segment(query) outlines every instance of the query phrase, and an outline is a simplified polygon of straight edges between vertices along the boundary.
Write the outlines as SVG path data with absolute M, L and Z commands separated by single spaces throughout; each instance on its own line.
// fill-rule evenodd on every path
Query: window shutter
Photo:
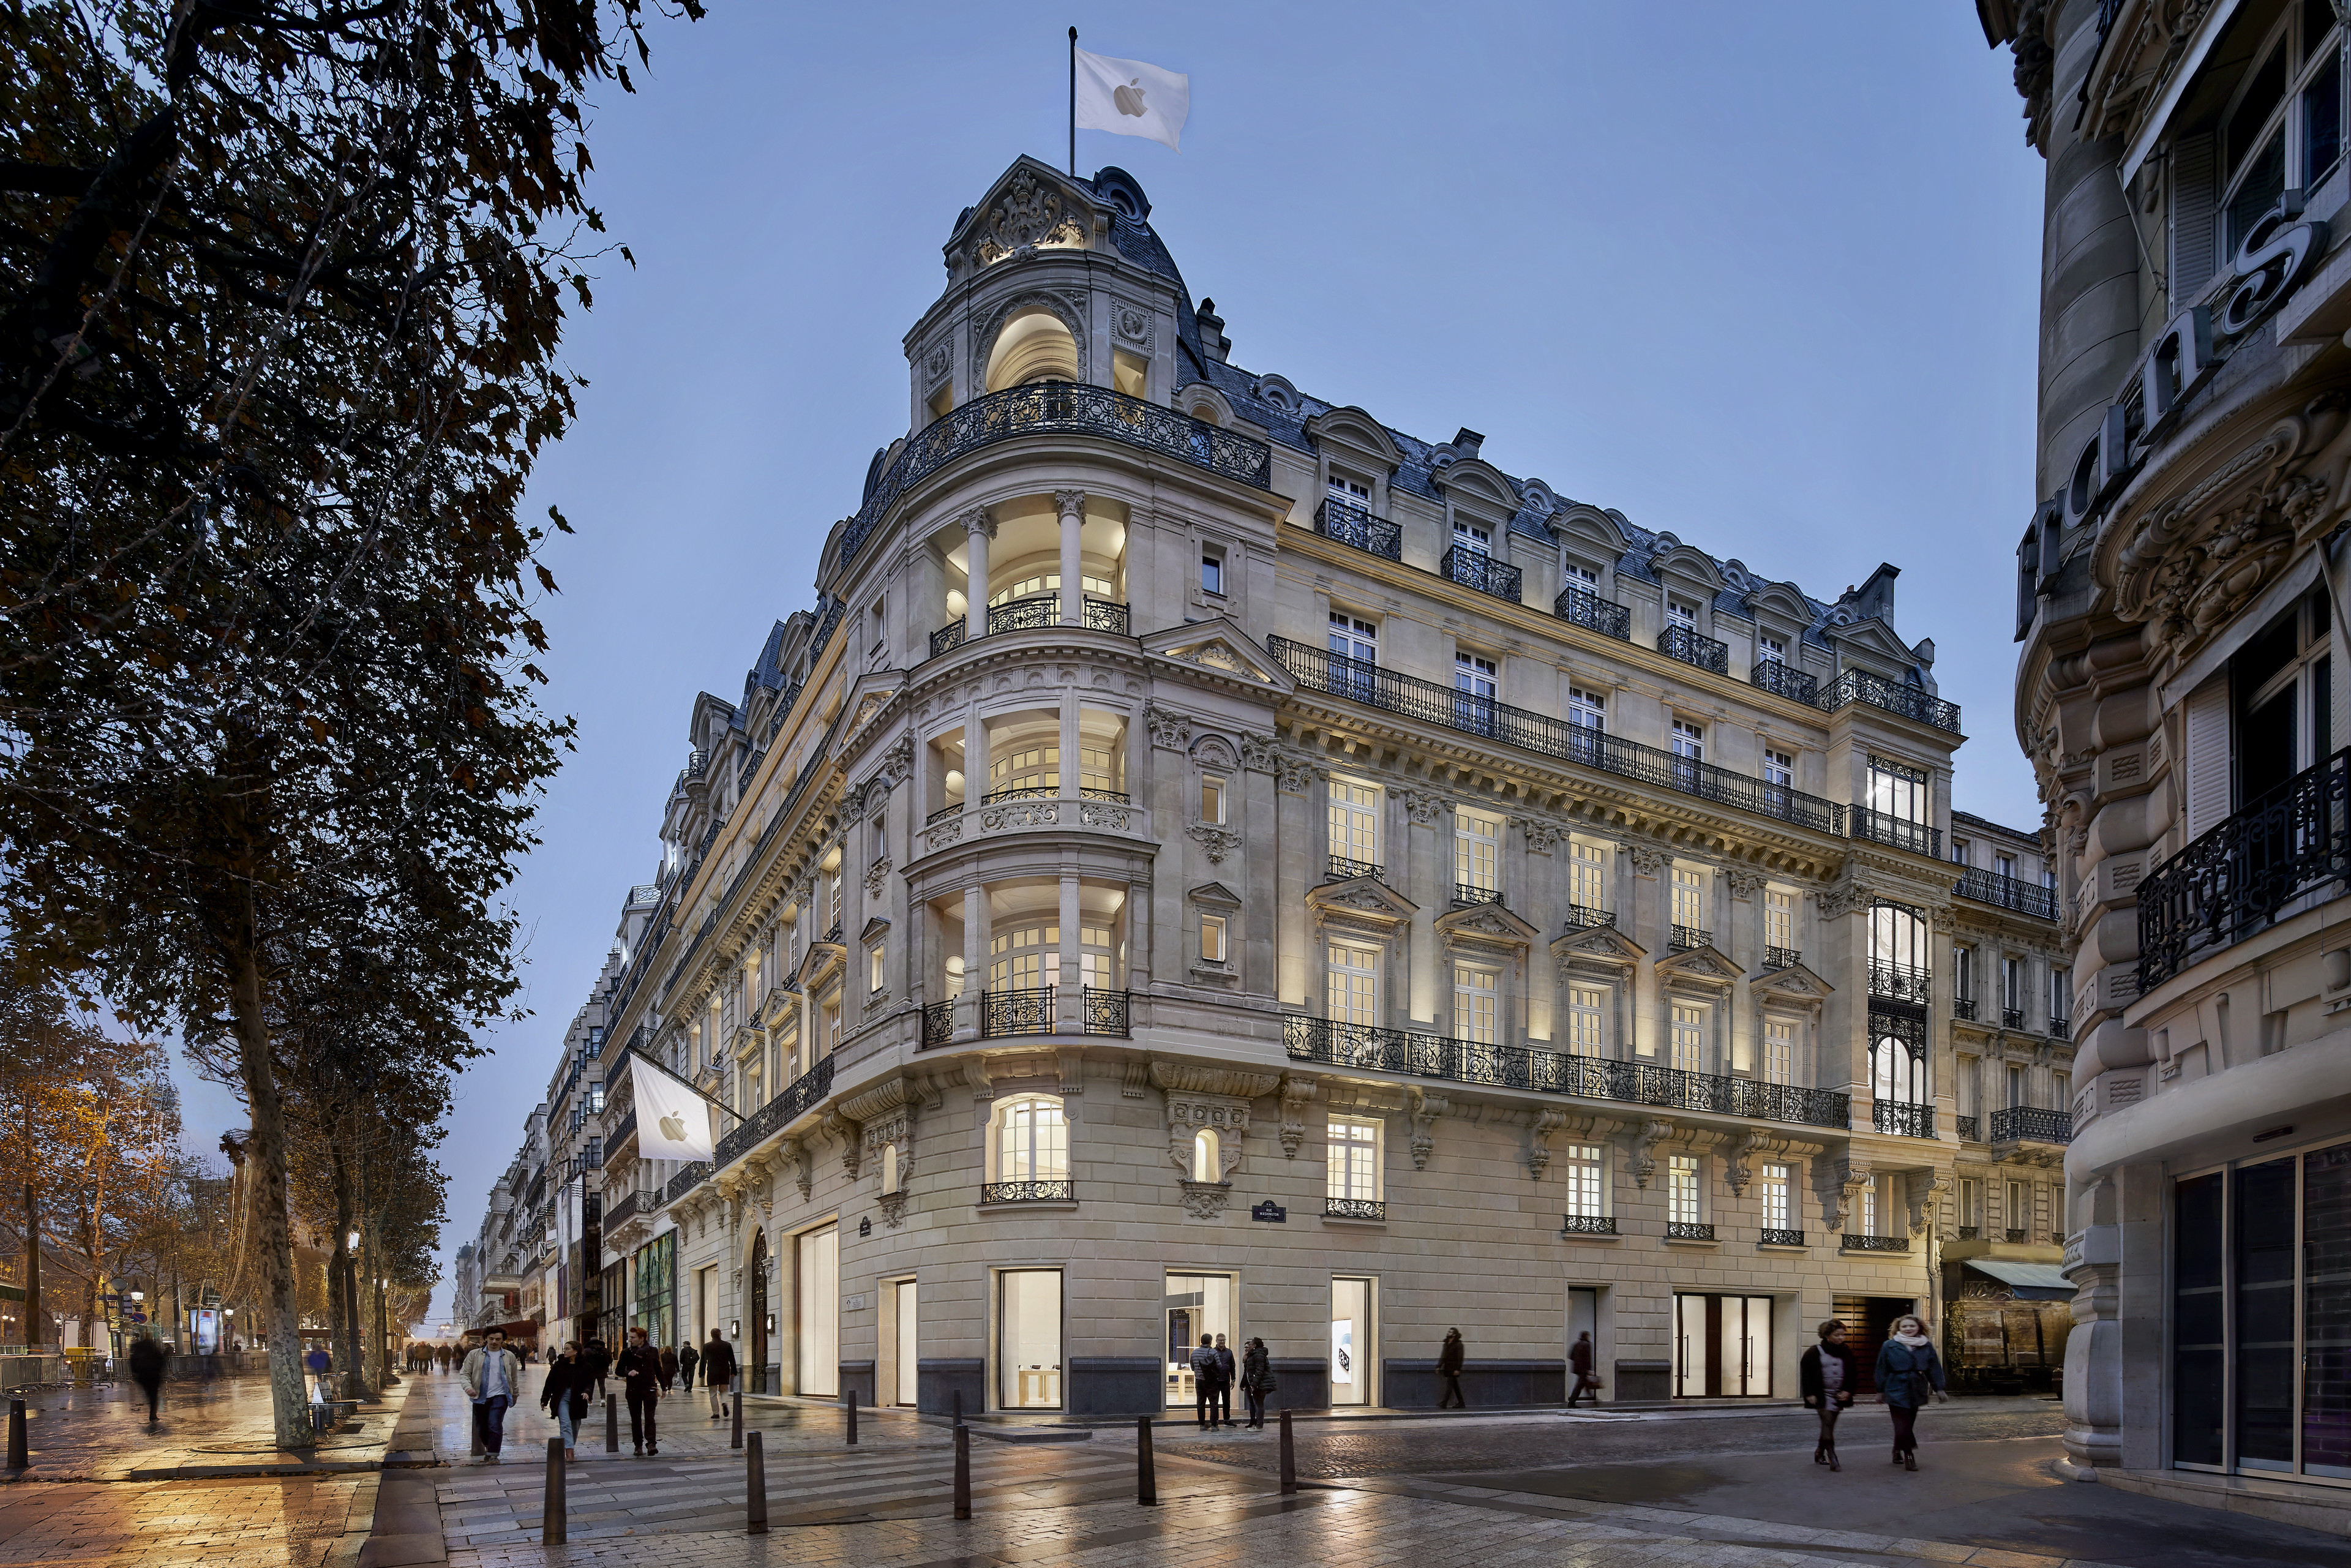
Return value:
M 2169 292 L 2171 311 L 2178 312 L 2205 288 L 2216 271 L 2216 185 L 2212 134 L 2179 138 L 2173 143 L 2169 221 Z
M 2225 672 L 2211 677 L 2191 693 L 2185 703 L 2185 764 L 2186 837 L 2190 841 L 2221 822 L 2230 814 L 2231 803 L 2230 738 L 2229 684 Z

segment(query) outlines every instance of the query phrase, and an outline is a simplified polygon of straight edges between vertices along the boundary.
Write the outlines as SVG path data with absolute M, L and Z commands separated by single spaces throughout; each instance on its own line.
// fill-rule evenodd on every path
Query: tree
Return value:
M 17 0 L 0 10 L 0 904 L 33 980 L 95 972 L 109 998 L 139 1028 L 172 1024 L 229 1059 L 253 1119 L 244 1170 L 267 1341 L 286 1351 L 298 1343 L 277 1038 L 286 981 L 355 927 L 399 929 L 412 1013 L 439 1011 L 446 1040 L 510 1006 L 514 917 L 496 904 L 570 729 L 538 709 L 534 595 L 555 590 L 516 507 L 536 455 L 569 424 L 575 385 L 556 362 L 567 287 L 583 307 L 599 216 L 583 200 L 589 89 L 610 79 L 631 90 L 622 48 L 643 54 L 644 0 Z M 271 1358 L 278 1442 L 312 1442 L 296 1356 Z

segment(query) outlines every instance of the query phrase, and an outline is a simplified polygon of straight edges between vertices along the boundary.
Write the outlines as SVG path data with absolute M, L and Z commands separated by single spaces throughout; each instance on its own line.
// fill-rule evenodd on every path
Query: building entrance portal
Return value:
M 1703 1294 L 1677 1294 L 1674 1349 L 1675 1395 L 1683 1397 L 1762 1397 L 1772 1393 L 1772 1301 L 1770 1297 Z
M 755 1235 L 749 1270 L 748 1305 L 745 1327 L 749 1353 L 741 1375 L 747 1391 L 758 1394 L 770 1393 L 767 1379 L 770 1320 L 768 1281 L 769 1255 L 767 1233 L 762 1229 Z
M 1227 1275 L 1190 1275 L 1169 1273 L 1165 1278 L 1165 1403 L 1169 1408 L 1195 1406 L 1196 1396 L 1190 1357 L 1203 1335 L 1226 1335 L 1238 1366 L 1239 1352 L 1231 1318 L 1232 1278 Z

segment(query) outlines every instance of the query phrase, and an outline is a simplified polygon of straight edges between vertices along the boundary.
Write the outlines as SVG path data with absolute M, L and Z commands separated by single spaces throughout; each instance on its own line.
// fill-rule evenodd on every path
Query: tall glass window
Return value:
M 1761 1186 L 1762 1226 L 1766 1229 L 1785 1230 L 1792 1228 L 1791 1198 L 1792 1193 L 1791 1166 L 1776 1164 L 1767 1164 L 1762 1166 Z
M 1604 988 L 1572 984 L 1569 988 L 1569 1045 L 1574 1053 L 1587 1055 L 1602 1055 L 1606 1050 L 1606 1015 L 1608 993 Z
M 1671 1042 L 1670 1067 L 1678 1071 L 1696 1072 L 1704 1071 L 1704 1038 L 1707 1015 L 1704 1007 L 1677 1002 L 1672 1006 L 1670 1019 Z
M 1455 1033 L 1458 1038 L 1485 1044 L 1493 1044 L 1498 1040 L 1497 976 L 1493 971 L 1465 966 L 1455 967 Z
M 1500 821 L 1474 811 L 1458 810 L 1455 813 L 1455 881 L 1465 888 L 1481 891 L 1499 891 L 1498 852 Z
M 1566 1150 L 1567 1215 L 1579 1218 L 1597 1218 L 1604 1213 L 1604 1154 L 1600 1145 L 1573 1145 Z
M 796 1393 L 831 1397 L 839 1394 L 839 1314 L 838 1226 L 828 1226 L 796 1237 L 796 1301 L 797 1374 Z
M 1782 1084 L 1792 1083 L 1795 1026 L 1792 1019 L 1770 1019 L 1764 1022 L 1763 1068 L 1766 1082 Z
M 1378 1002 L 1378 956 L 1375 950 L 1334 943 L 1328 946 L 1328 1015 L 1334 1023 L 1374 1027 L 1380 1023 Z
M 1902 821 L 1917 823 L 1928 821 L 1928 776 L 1925 770 L 1872 754 L 1868 758 L 1867 803 L 1869 808 Z
M 1003 1270 L 998 1276 L 998 1402 L 1006 1409 L 1053 1409 L 1062 1405 L 1061 1375 L 1062 1275 L 1059 1270 Z
M 1326 1197 L 1344 1200 L 1378 1201 L 1380 1197 L 1378 1166 L 1378 1125 L 1373 1122 L 1332 1119 L 1327 1124 Z
M 1380 792 L 1376 787 L 1333 777 L 1330 781 L 1328 801 L 1330 853 L 1334 861 L 1345 861 L 1357 865 L 1377 865 L 1380 858 L 1379 810 Z
M 1677 1155 L 1668 1156 L 1668 1218 L 1673 1224 L 1700 1224 L 1701 1199 L 1698 1160 L 1696 1156 Z
M 1670 884 L 1672 924 L 1682 929 L 1675 935 L 1691 940 L 1701 940 L 1707 915 L 1703 872 L 1698 868 L 1677 864 L 1672 869 Z
M 1570 853 L 1571 902 L 1583 909 L 1597 912 L 1608 909 L 1606 887 L 1606 851 L 1579 841 L 1572 842 Z
M 1764 939 L 1767 948 L 1778 949 L 1783 954 L 1792 956 L 1797 945 L 1794 938 L 1794 894 L 1783 890 L 1767 889 L 1764 897 Z
M 1062 1104 L 1059 1100 L 1041 1096 L 1024 1096 L 999 1106 L 997 1113 L 997 1182 L 1065 1181 L 1068 1177 L 1068 1131 Z

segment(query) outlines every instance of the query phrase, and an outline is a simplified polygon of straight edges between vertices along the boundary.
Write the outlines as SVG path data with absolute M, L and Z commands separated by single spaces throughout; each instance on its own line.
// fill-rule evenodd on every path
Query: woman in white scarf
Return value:
M 1930 1395 L 1935 1401 L 1946 1401 L 1944 1371 L 1923 1320 L 1912 1314 L 1896 1320 L 1893 1334 L 1881 1346 L 1875 1370 L 1879 1400 L 1888 1407 L 1894 1424 L 1893 1462 L 1917 1471 L 1915 1417 Z

